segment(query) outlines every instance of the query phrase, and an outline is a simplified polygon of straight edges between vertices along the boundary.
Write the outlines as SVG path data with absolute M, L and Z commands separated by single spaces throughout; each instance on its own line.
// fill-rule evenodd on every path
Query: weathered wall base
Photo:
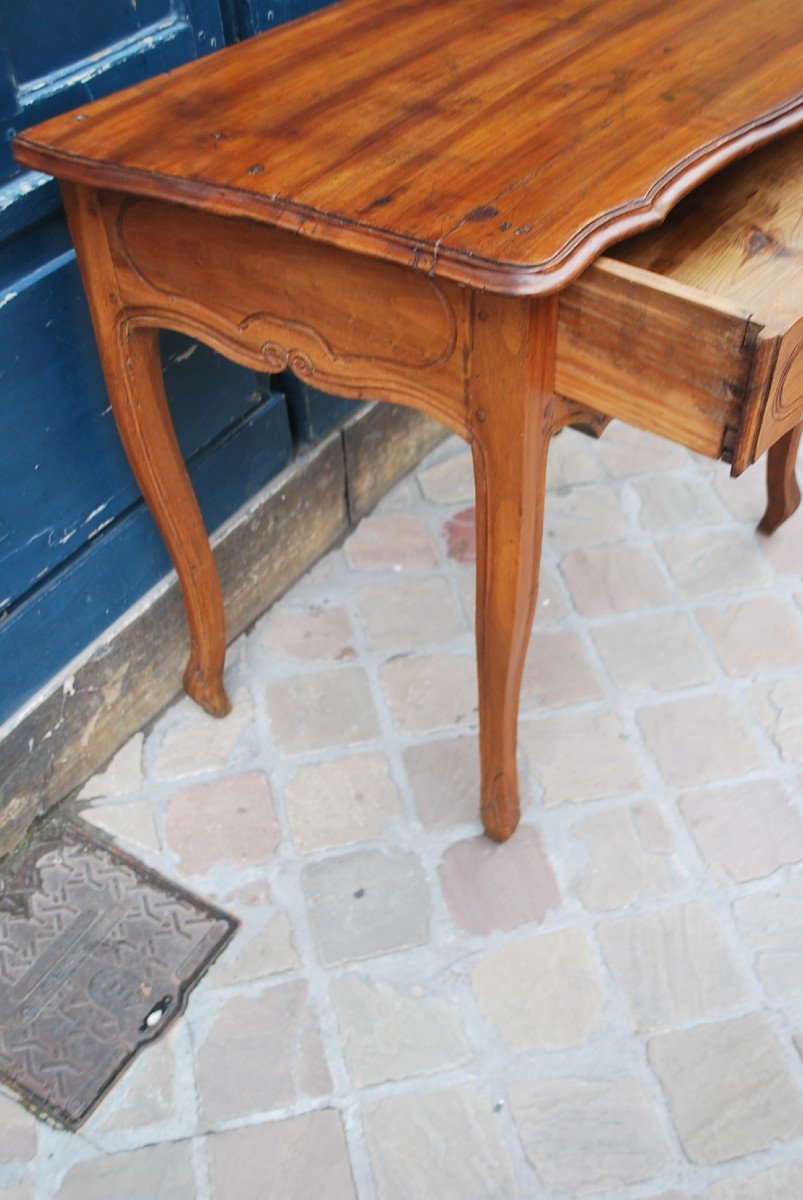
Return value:
M 36 817 L 80 786 L 139 728 L 154 718 L 176 696 L 187 652 L 187 634 L 177 581 L 174 572 L 0 729 L 0 857 L 8 853 L 21 840 Z M 392 405 L 365 405 L 326 440 L 297 459 L 215 534 L 213 541 L 224 594 L 230 639 L 235 638 L 376 503 L 377 499 L 447 433 L 443 427 L 418 413 Z

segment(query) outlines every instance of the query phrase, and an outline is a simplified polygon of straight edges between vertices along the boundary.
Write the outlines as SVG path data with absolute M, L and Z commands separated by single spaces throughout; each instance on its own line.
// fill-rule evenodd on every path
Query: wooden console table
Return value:
M 184 687 L 208 712 L 223 716 L 230 707 L 221 682 L 226 636 L 214 560 L 167 411 L 156 341 L 160 326 L 188 333 L 244 364 L 265 371 L 291 370 L 342 396 L 400 401 L 437 417 L 472 444 L 477 498 L 477 633 L 483 821 L 490 836 L 505 840 L 517 824 L 516 726 L 520 680 L 536 599 L 547 451 L 551 435 L 569 423 L 599 431 L 614 415 L 732 464 L 736 473 L 772 446 L 770 527 L 793 508 L 793 462 L 803 414 L 803 293 L 785 277 L 787 307 L 768 298 L 774 288 L 758 226 L 755 253 L 771 283 L 755 309 L 739 289 L 746 277 L 731 260 L 722 272 L 697 262 L 690 283 L 663 273 L 654 242 L 637 238 L 619 259 L 596 260 L 607 247 L 658 224 L 683 196 L 723 167 L 803 123 L 803 3 L 795 0 L 417 0 L 347 0 L 331 8 L 40 125 L 15 139 L 21 162 L 59 177 L 93 318 L 110 398 L 130 463 L 176 564 L 188 615 L 191 649 Z M 690 255 L 677 245 L 663 252 L 681 273 Z M 789 185 L 765 158 L 770 187 Z M 800 140 L 790 142 L 795 169 L 800 161 Z

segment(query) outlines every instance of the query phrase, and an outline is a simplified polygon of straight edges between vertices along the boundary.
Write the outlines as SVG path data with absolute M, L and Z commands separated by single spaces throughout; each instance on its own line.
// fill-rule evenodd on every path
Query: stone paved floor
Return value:
M 613 426 L 599 445 L 568 431 L 553 445 L 542 591 L 519 723 L 525 814 L 518 834 L 501 848 L 478 836 L 475 683 L 470 627 L 473 590 L 470 462 L 459 442 L 447 441 L 229 653 L 233 716 L 217 723 L 183 700 L 132 742 L 83 791 L 83 814 L 162 871 L 239 914 L 243 929 L 198 988 L 172 1034 L 146 1051 L 78 1136 L 52 1131 L 0 1094 L 0 1199 L 5 1200 L 514 1200 L 601 1195 L 629 1200 L 801 1200 L 803 1191 L 803 513 L 767 542 L 753 532 L 764 499 L 761 469 L 739 479 L 672 446 Z

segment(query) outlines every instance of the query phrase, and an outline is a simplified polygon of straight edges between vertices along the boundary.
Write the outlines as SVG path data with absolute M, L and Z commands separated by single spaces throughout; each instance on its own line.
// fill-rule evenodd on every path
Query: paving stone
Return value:
M 78 794 L 78 799 L 83 800 L 136 794 L 143 787 L 142 758 L 144 735 L 139 730 L 116 753 L 105 770 L 92 776 Z
M 436 544 L 421 518 L 408 514 L 393 514 L 367 517 L 361 521 L 357 529 L 347 540 L 344 547 L 346 561 L 350 567 L 365 570 L 417 570 L 437 566 L 440 559 Z
M 514 1083 L 509 1089 L 510 1102 L 526 1153 L 546 1188 L 579 1197 L 652 1179 L 669 1161 L 668 1151 L 646 1096 L 640 1085 L 634 1079 L 620 1078 L 608 1082 L 572 1079 Z
M 687 453 L 681 446 L 657 436 L 616 421 L 606 431 L 597 446 L 597 452 L 609 474 L 619 478 L 647 474 L 682 466 L 687 460 Z
M 650 896 L 660 897 L 669 894 L 671 887 L 670 874 L 663 857 L 672 850 L 672 838 L 658 809 L 651 803 L 618 806 L 596 813 L 572 826 L 572 832 L 585 841 L 588 854 L 587 865 L 575 884 L 575 889 L 585 908 L 593 910 L 607 910 L 626 907 L 639 898 Z
M 414 484 L 411 477 L 407 477 L 392 488 L 383 496 L 379 500 L 373 510 L 373 515 L 387 514 L 401 512 L 407 512 L 416 506 L 420 498 L 419 493 Z
M 264 774 L 255 771 L 191 786 L 180 791 L 168 800 L 165 818 L 165 829 L 168 846 L 177 856 L 179 869 L 183 875 L 203 875 L 219 862 L 227 861 L 242 866 L 272 861 L 280 835 L 268 782 Z
M 442 528 L 442 535 L 445 541 L 447 556 L 452 560 L 463 564 L 475 563 L 477 554 L 476 539 L 476 511 L 473 505 L 457 513 L 444 522 Z
M 37 1150 L 37 1121 L 19 1102 L 6 1095 L 0 1094 L 0 1129 L 2 1133 L 0 1140 L 0 1164 L 28 1162 L 35 1157 Z
M 161 849 L 161 845 L 150 808 L 145 800 L 113 805 L 94 805 L 90 808 L 82 810 L 80 814 L 81 818 L 94 826 L 103 830 L 114 838 L 142 849 L 156 853 Z
M 661 1082 L 668 1098 L 671 1116 L 686 1153 L 692 1162 L 709 1166 L 768 1149 L 777 1141 L 787 1140 L 803 1132 L 803 1107 L 769 1024 L 761 1014 L 753 1013 L 746 1016 L 656 1035 L 648 1043 L 649 1060 Z
M 478 742 L 476 736 L 468 735 L 444 739 L 413 746 L 405 749 L 403 756 L 406 773 L 412 789 L 418 814 L 424 826 L 430 829 L 443 829 L 460 824 L 477 821 L 480 783 Z
M 299 851 L 304 854 L 379 838 L 388 822 L 401 817 L 401 807 L 397 790 L 390 776 L 388 761 L 382 753 L 349 756 L 302 767 L 284 788 L 293 839 Z
M 420 733 L 462 726 L 476 722 L 478 709 L 476 665 L 473 657 L 440 653 L 416 657 L 400 657 L 386 663 L 380 669 L 381 684 L 397 726 L 402 733 Z
M 417 472 L 417 478 L 423 497 L 435 503 L 445 505 L 468 503 L 474 501 L 474 483 L 472 457 L 469 449 L 465 448 L 445 460 L 423 468 Z
M 308 998 L 306 981 L 295 980 L 264 988 L 255 995 L 235 996 L 222 1002 L 209 1031 L 197 1050 L 197 1076 L 202 1118 L 208 1128 L 226 1121 L 289 1105 L 304 1097 L 315 1098 L 327 1094 L 332 1086 L 314 1011 Z
M 720 498 L 738 521 L 756 526 L 764 511 L 766 504 L 766 476 L 761 467 L 749 470 L 739 477 L 734 479 L 726 465 L 718 462 L 715 466 L 714 486 Z
M 340 1115 L 332 1109 L 324 1109 L 288 1119 L 213 1134 L 207 1141 L 212 1200 L 311 1200 L 317 1196 L 329 1200 L 357 1200 Z
M 721 608 L 699 609 L 696 615 L 726 672 L 730 676 L 752 676 L 764 670 L 781 669 L 803 663 L 803 635 L 793 609 L 778 597 L 764 596 Z
M 578 635 L 568 631 L 537 631 L 532 639 L 525 663 L 521 692 L 522 705 L 532 704 L 541 707 L 556 707 L 601 698 L 604 691 L 601 681 L 589 662 Z
M 429 996 L 418 986 L 408 995 L 383 981 L 369 981 L 354 971 L 332 979 L 331 990 L 340 1028 L 344 1054 L 351 1079 L 357 1087 L 431 1074 L 466 1064 L 473 1057 L 456 1008 L 436 996 Z
M 4 1183 L 0 1182 L 0 1200 L 36 1200 L 32 1184 L 26 1181 L 15 1183 Z
M 803 1161 L 792 1164 L 775 1166 L 766 1171 L 744 1175 L 720 1181 L 709 1187 L 705 1194 L 706 1200 L 798 1200 L 803 1194 Z
M 365 1134 L 377 1181 L 379 1200 L 493 1200 L 513 1200 L 519 1195 L 508 1150 L 504 1144 L 495 1118 L 472 1084 L 446 1089 L 391 1096 L 364 1109 Z
M 148 1146 L 135 1150 L 93 1159 L 69 1168 L 56 1195 L 55 1200 L 131 1200 L 196 1200 L 197 1193 L 189 1141 L 180 1141 Z
M 257 625 L 252 636 L 273 657 L 301 661 L 342 660 L 354 657 L 353 633 L 347 612 L 343 606 L 312 605 L 304 609 L 296 609 L 283 604 L 271 609 Z
M 248 749 L 240 745 L 252 725 L 253 707 L 250 695 L 244 686 L 240 686 L 231 692 L 232 712 L 223 720 L 208 715 L 189 699 L 184 700 L 165 718 L 169 725 L 162 737 L 163 721 L 158 724 L 148 740 L 157 742 L 153 763 L 153 774 L 159 780 L 177 780 L 204 773 L 222 770 L 228 766 L 238 764 L 247 757 Z
M 782 866 L 803 860 L 803 817 L 778 782 L 771 778 L 681 795 L 678 802 L 685 822 L 712 877 L 719 883 L 743 882 L 768 876 Z
M 720 595 L 768 587 L 770 575 L 751 538 L 736 529 L 708 530 L 681 531 L 662 539 L 657 546 L 679 590 L 691 598 Z
M 548 910 L 560 907 L 561 899 L 555 878 L 536 831 L 532 826 L 521 826 L 513 838 L 500 845 L 485 836 L 455 842 L 445 851 L 438 871 L 441 885 L 454 923 L 460 928 L 476 934 L 488 934 L 497 930 L 508 931 L 530 922 L 542 922 Z
M 605 473 L 592 442 L 585 435 L 568 428 L 550 441 L 547 469 L 547 489 L 556 489 L 597 482 L 604 478 Z
M 765 559 L 778 575 L 790 575 L 796 579 L 800 578 L 800 565 L 803 560 L 803 522 L 799 516 L 786 522 L 770 537 L 761 537 L 757 542 Z
M 124 1075 L 99 1109 L 91 1123 L 106 1131 L 138 1129 L 168 1120 L 176 1112 L 175 1075 L 175 1060 L 169 1036 L 147 1048 L 129 1074 Z
M 726 515 L 710 483 L 699 475 L 657 472 L 638 480 L 634 485 L 641 502 L 639 521 L 643 528 L 650 532 L 666 532 L 683 527 L 716 524 L 726 519 Z
M 379 732 L 379 725 L 365 672 L 358 668 L 351 667 L 277 679 L 268 685 L 266 694 L 273 738 L 280 751 L 291 754 L 349 745 L 375 738 Z
M 794 995 L 803 991 L 803 876 L 798 875 L 787 883 L 780 884 L 770 892 L 755 892 L 735 900 L 733 908 L 737 926 L 742 937 L 755 954 L 755 969 L 767 993 L 773 998 Z
M 321 960 L 327 966 L 388 953 L 402 948 L 423 944 L 429 938 L 429 899 L 420 863 L 413 853 L 396 851 L 363 850 L 309 864 L 304 869 L 302 877 L 309 903 L 311 920 Z
M 763 759 L 752 735 L 728 700 L 719 694 L 686 697 L 639 709 L 635 718 L 663 776 L 672 786 L 688 787 L 743 775 L 762 766 Z
M 634 916 L 628 916 L 597 926 L 597 937 L 609 970 L 623 992 L 629 1008 L 634 1030 L 641 1032 L 696 1019 L 733 1007 L 748 997 L 747 984 L 707 906 L 696 900 L 685 905 Z
M 291 922 L 286 912 L 279 910 L 264 927 L 242 945 L 243 931 L 239 933 L 232 947 L 238 951 L 232 958 L 228 956 L 216 969 L 213 977 L 215 985 L 228 985 L 246 982 L 297 969 L 301 966 L 295 946 Z
M 579 802 L 624 794 L 637 790 L 642 782 L 640 770 L 627 744 L 627 738 L 617 714 L 605 709 L 594 710 L 576 714 L 559 714 L 534 721 L 521 721 L 519 735 L 529 766 L 544 787 L 544 804 L 549 807 L 566 802 Z
M 371 651 L 381 654 L 388 654 L 400 651 L 407 653 L 433 643 L 447 641 L 465 633 L 468 627 L 445 578 L 436 577 L 428 579 L 401 579 L 390 584 L 379 584 L 361 589 L 356 594 L 366 630 L 366 640 Z
M 714 662 L 704 643 L 685 615 L 676 611 L 639 615 L 594 628 L 591 635 L 613 683 L 619 689 L 631 692 L 641 692 L 653 689 L 672 690 L 708 682 L 715 676 Z
M 648 1200 L 691 1200 L 687 1193 L 673 1189 L 673 1190 L 667 1192 L 663 1192 L 655 1196 L 649 1197 Z
M 583 1043 L 598 1026 L 607 994 L 587 939 L 582 930 L 573 927 L 509 943 L 475 963 L 471 971 L 472 983 L 484 1017 L 498 1027 L 507 1045 L 516 1052 L 535 1048 L 558 1049 Z
M 775 743 L 783 760 L 792 763 L 803 764 L 803 677 L 791 677 L 771 684 L 755 686 L 749 693 L 751 706 L 758 720 L 768 735 Z
M 615 494 L 610 488 L 592 485 L 587 487 L 552 493 L 546 506 L 545 515 L 545 535 L 550 545 L 561 554 L 595 545 L 614 543 L 623 539 L 627 533 L 627 521 L 623 510 Z
M 571 593 L 575 605 L 580 615 L 592 617 L 647 608 L 667 603 L 671 596 L 654 562 L 645 551 L 629 546 L 605 546 L 579 550 L 565 555 L 560 561 L 560 571 Z

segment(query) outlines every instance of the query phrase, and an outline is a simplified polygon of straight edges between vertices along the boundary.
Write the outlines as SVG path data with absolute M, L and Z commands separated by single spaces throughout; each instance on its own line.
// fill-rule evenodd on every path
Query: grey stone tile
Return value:
M 752 734 L 725 696 L 717 694 L 686 697 L 639 709 L 635 718 L 665 780 L 672 786 L 690 787 L 744 775 L 764 765 L 764 759 Z
M 515 1083 L 509 1089 L 510 1103 L 526 1151 L 546 1189 L 582 1196 L 650 1180 L 668 1164 L 669 1153 L 645 1094 L 634 1079 L 620 1078 L 608 1082 L 573 1079 Z
M 321 960 L 327 966 L 388 953 L 427 942 L 429 935 L 429 897 L 420 863 L 415 854 L 399 851 L 364 850 L 311 863 L 303 871 L 302 879 L 309 903 L 311 920 Z
M 685 905 L 639 915 L 625 916 L 598 926 L 597 936 L 610 971 L 626 997 L 635 1031 L 642 1031 L 678 1024 L 731 1008 L 747 998 L 747 984 L 708 908 L 701 902 L 695 901 Z
M 281 752 L 293 754 L 351 745 L 377 737 L 379 732 L 378 720 L 365 673 L 360 668 L 351 667 L 277 679 L 268 685 L 266 695 L 273 736 Z
M 0 1128 L 2 1132 L 0 1139 L 0 1164 L 28 1162 L 35 1157 L 37 1150 L 37 1121 L 18 1101 L 0 1093 Z
M 679 798 L 679 805 L 685 822 L 711 875 L 717 883 L 743 882 L 768 876 L 782 866 L 803 860 L 803 817 L 779 783 L 771 778 L 683 794 Z
M 357 1200 L 340 1115 L 332 1109 L 324 1109 L 300 1116 L 214 1134 L 207 1141 L 210 1170 L 212 1200 L 335 1200 Z
M 319 763 L 302 766 L 284 789 L 293 840 L 301 853 L 306 854 L 379 838 L 389 821 L 401 818 L 401 806 L 397 790 L 391 778 L 387 758 L 381 753 L 343 756 Z
M 478 740 L 475 734 L 442 739 L 409 747 L 403 753 L 405 768 L 413 793 L 418 814 L 424 826 L 429 829 L 444 829 L 459 824 L 478 821 L 480 781 Z
M 768 1170 L 735 1177 L 717 1182 L 709 1187 L 705 1193 L 706 1200 L 798 1200 L 803 1194 L 803 1160 L 793 1164 L 772 1167 Z
M 585 934 L 573 927 L 509 943 L 475 963 L 471 971 L 472 984 L 484 1016 L 497 1027 L 512 1050 L 521 1051 L 534 1048 L 557 1049 L 583 1043 L 598 1026 L 607 994 Z
M 766 1018 L 756 1012 L 746 1016 L 656 1035 L 648 1043 L 649 1060 L 667 1095 L 671 1116 L 686 1153 L 692 1163 L 712 1165 L 771 1148 L 772 1144 L 803 1134 L 803 1105 Z
M 449 1004 L 438 996 L 428 995 L 420 985 L 404 992 L 382 980 L 371 981 L 353 971 L 332 979 L 331 990 L 338 1019 L 345 1058 L 352 1081 L 359 1087 L 434 1073 L 463 1065 L 471 1060 L 472 1054 L 455 1004 Z
M 306 981 L 298 980 L 264 988 L 255 995 L 235 996 L 222 1002 L 215 1019 L 197 1051 L 197 1072 L 202 1118 L 208 1129 L 227 1121 L 283 1107 L 303 1097 L 319 1098 L 331 1091 L 331 1080 L 313 1007 L 308 999 Z
M 495 1200 L 519 1200 L 509 1152 L 503 1142 L 496 1119 L 472 1084 L 447 1089 L 392 1096 L 364 1109 L 365 1134 L 377 1181 L 379 1200 Z
M 736 900 L 733 907 L 736 921 L 740 934 L 755 955 L 755 968 L 766 991 L 772 998 L 795 995 L 803 990 L 803 876 L 799 875 L 785 883 L 780 884 L 770 892 L 756 892 Z
M 149 1146 L 136 1150 L 95 1158 L 68 1169 L 54 1200 L 129 1200 L 196 1200 L 197 1194 L 189 1141 L 182 1141 Z
M 606 708 L 581 713 L 559 714 L 535 721 L 520 721 L 519 738 L 531 769 L 544 788 L 544 804 L 548 807 L 567 802 L 579 802 L 627 794 L 640 788 L 642 781 L 640 767 L 630 750 L 619 716 Z
M 585 907 L 592 910 L 609 910 L 627 906 L 641 897 L 667 895 L 671 889 L 671 879 L 665 857 L 673 847 L 672 837 L 658 809 L 648 802 L 609 808 L 594 814 L 572 826 L 572 832 L 586 843 L 588 858 L 586 866 L 575 882 L 575 889 Z

